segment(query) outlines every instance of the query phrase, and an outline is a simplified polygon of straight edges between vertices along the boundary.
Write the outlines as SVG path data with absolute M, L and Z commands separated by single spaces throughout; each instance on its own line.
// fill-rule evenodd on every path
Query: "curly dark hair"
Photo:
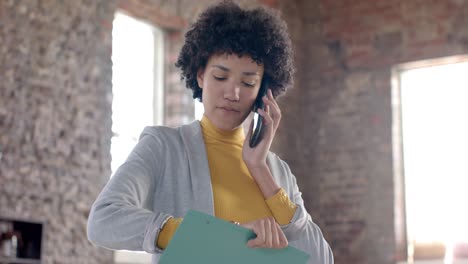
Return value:
M 197 72 L 205 67 L 210 57 L 216 54 L 235 54 L 239 56 L 249 55 L 256 63 L 264 65 L 264 76 L 269 79 L 272 92 L 275 98 L 285 92 L 293 83 L 293 75 L 294 71 L 292 47 L 286 24 L 280 17 L 279 12 L 271 9 L 262 7 L 250 10 L 244 10 L 231 1 L 224 1 L 206 9 L 185 35 L 185 41 L 175 65 L 182 70 L 181 79 L 186 81 L 186 87 L 193 90 L 193 98 L 202 99 L 202 91 L 197 82 Z

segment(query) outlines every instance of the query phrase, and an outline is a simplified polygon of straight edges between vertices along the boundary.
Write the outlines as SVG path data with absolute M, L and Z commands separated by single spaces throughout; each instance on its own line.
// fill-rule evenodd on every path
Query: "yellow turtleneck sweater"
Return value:
M 256 182 L 251 175 L 242 158 L 242 149 L 245 137 L 242 126 L 232 131 L 226 131 L 218 129 L 206 116 L 203 116 L 201 123 L 207 154 L 213 191 L 214 205 L 215 216 L 228 221 L 233 221 L 244 223 L 269 216 L 273 216 L 280 225 L 284 225 L 290 223 L 297 206 L 291 202 L 285 191 L 281 189 L 273 196 L 266 200 Z M 179 226 L 183 218 L 171 218 L 166 223 L 161 231 L 157 241 L 157 246 L 164 249 L 168 244 L 178 226 Z

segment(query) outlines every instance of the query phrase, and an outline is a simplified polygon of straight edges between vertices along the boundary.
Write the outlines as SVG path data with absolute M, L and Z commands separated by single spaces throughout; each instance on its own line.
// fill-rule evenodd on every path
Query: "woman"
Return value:
M 167 245 L 186 212 L 191 209 L 207 213 L 228 221 L 237 222 L 256 233 L 257 237 L 247 242 L 249 247 L 282 248 L 290 244 L 308 252 L 310 256 L 309 263 L 333 263 L 333 256 L 319 229 L 312 221 L 304 206 L 296 181 L 287 164 L 269 150 L 281 118 L 281 112 L 275 98 L 284 92 L 292 83 L 293 70 L 291 45 L 286 26 L 277 13 L 263 8 L 244 10 L 229 0 L 206 9 L 186 34 L 185 42 L 176 64 L 182 71 L 182 78 L 195 97 L 204 104 L 205 111 L 202 120 L 176 128 L 160 127 L 146 127 L 137 145 L 103 190 L 93 205 L 88 222 L 88 237 L 95 244 L 112 249 L 143 250 L 153 254 L 153 263 L 157 263 L 159 256 Z M 251 112 L 263 79 L 269 79 L 268 93 L 262 99 L 266 107 L 257 111 L 264 118 L 262 139 L 253 149 L 249 145 L 249 139 L 252 133 L 252 122 L 245 137 L 242 125 Z

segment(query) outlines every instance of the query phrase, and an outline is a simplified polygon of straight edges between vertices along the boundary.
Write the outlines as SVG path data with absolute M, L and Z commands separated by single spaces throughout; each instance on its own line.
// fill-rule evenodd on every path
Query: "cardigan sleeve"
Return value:
M 157 246 L 158 248 L 165 249 L 168 245 L 173 236 L 183 220 L 183 218 L 170 218 L 162 228 L 159 234 L 159 236 L 157 240 Z
M 296 179 L 286 162 L 282 160 L 275 154 L 270 152 L 268 159 L 268 163 L 273 176 L 277 182 L 286 192 L 291 202 L 297 205 L 297 208 L 289 224 L 280 226 L 291 245 L 295 246 L 309 253 L 310 257 L 308 263 L 333 264 L 334 262 L 332 251 L 328 243 L 325 239 L 320 229 L 312 220 L 310 215 L 305 208 L 301 193 L 297 185 Z
M 155 186 L 164 165 L 164 146 L 158 137 L 143 131 L 139 141 L 126 160 L 118 169 L 102 190 L 92 206 L 88 220 L 87 231 L 88 239 L 96 245 L 114 250 L 132 250 L 145 251 L 149 253 L 159 253 L 163 251 L 155 245 L 161 228 L 171 216 L 163 212 L 155 212 L 151 210 L 154 201 L 153 195 Z
M 276 221 L 280 225 L 286 225 L 290 223 L 298 206 L 292 202 L 289 198 L 285 190 L 282 187 L 276 194 L 269 198 L 270 199 L 265 200 L 267 205 L 271 211 Z

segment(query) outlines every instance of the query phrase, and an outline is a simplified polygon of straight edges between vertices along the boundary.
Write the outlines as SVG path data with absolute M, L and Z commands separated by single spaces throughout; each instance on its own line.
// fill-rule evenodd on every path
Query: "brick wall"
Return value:
M 296 85 L 289 95 L 280 100 L 284 117 L 275 147 L 287 158 L 301 185 L 306 203 L 312 215 L 320 225 L 331 244 L 338 264 L 390 264 L 405 254 L 395 244 L 394 191 L 392 164 L 391 67 L 399 63 L 468 53 L 468 2 L 455 0 L 433 1 L 417 1 L 315 0 L 315 1 L 294 1 L 297 6 L 293 7 L 290 1 L 281 1 L 280 5 L 290 25 L 295 25 L 292 34 L 298 56 Z

